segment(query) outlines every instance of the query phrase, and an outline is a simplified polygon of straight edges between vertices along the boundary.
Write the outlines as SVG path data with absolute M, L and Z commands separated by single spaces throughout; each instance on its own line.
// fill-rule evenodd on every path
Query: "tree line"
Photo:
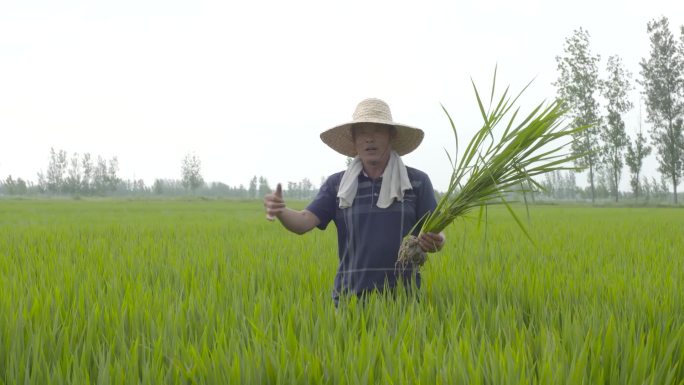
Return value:
M 576 157 L 575 167 L 580 172 L 588 172 L 588 187 L 579 189 L 571 176 L 547 175 L 542 184 L 548 189 L 537 196 L 559 199 L 600 199 L 609 196 L 616 201 L 627 196 L 637 199 L 661 198 L 671 187 L 673 203 L 678 203 L 677 188 L 683 176 L 684 152 L 684 26 L 680 26 L 679 39 L 671 30 L 666 16 L 648 22 L 646 28 L 650 43 L 650 53 L 639 62 L 640 72 L 636 82 L 640 87 L 639 109 L 644 104 L 646 111 L 646 121 L 650 126 L 646 133 L 641 126 L 641 118 L 634 137 L 628 136 L 623 116 L 636 106 L 629 96 L 629 92 L 635 89 L 633 75 L 628 71 L 619 55 L 610 55 L 604 65 L 604 77 L 599 76 L 600 55 L 591 52 L 589 32 L 581 27 L 564 41 L 564 55 L 556 57 L 558 77 L 553 84 L 557 89 L 557 97 L 563 101 L 573 125 L 591 127 L 572 137 L 571 150 Z M 65 151 L 51 149 L 47 170 L 38 172 L 36 184 L 10 175 L 0 183 L 0 194 L 15 195 L 33 194 L 72 195 L 106 195 L 143 194 L 170 195 L 195 194 L 253 199 L 262 197 L 273 190 L 265 178 L 254 176 L 247 185 L 231 186 L 218 182 L 206 183 L 201 174 L 201 163 L 197 155 L 187 154 L 181 162 L 181 178 L 177 180 L 156 179 L 152 186 L 146 186 L 142 180 L 123 180 L 118 177 L 118 161 L 116 157 L 106 159 L 86 153 L 68 158 Z M 309 199 L 315 196 L 316 189 L 309 179 L 287 183 L 286 198 Z M 651 153 L 655 153 L 660 180 L 643 177 L 644 161 Z M 619 187 L 625 165 L 629 170 L 630 193 L 620 192 Z
M 627 94 L 633 89 L 632 74 L 626 69 L 619 55 L 609 56 L 605 64 L 605 77 L 600 79 L 598 67 L 602 56 L 591 53 L 589 32 L 581 27 L 565 40 L 564 55 L 556 57 L 558 78 L 553 84 L 557 87 L 558 97 L 563 100 L 574 125 L 591 127 L 574 136 L 571 149 L 577 159 L 575 165 L 578 169 L 588 171 L 589 188 L 592 202 L 597 198 L 598 183 L 602 178 L 613 198 L 617 201 L 621 195 L 618 188 L 624 166 L 629 167 L 631 192 L 636 199 L 647 193 L 660 192 L 668 184 L 672 189 L 672 202 L 677 203 L 677 187 L 681 182 L 684 159 L 684 135 L 683 131 L 684 107 L 684 26 L 680 27 L 681 34 L 678 40 L 671 31 L 666 16 L 648 22 L 647 28 L 650 44 L 650 54 L 639 62 L 640 76 L 635 82 L 642 87 L 640 92 L 646 108 L 650 139 L 644 134 L 640 123 L 636 135 L 632 139 L 627 134 L 623 115 L 635 107 Z M 642 177 L 644 158 L 655 152 L 661 181 Z
M 56 150 L 51 147 L 46 171 L 40 170 L 37 175 L 37 184 L 20 178 L 15 179 L 10 175 L 0 183 L 0 190 L 6 194 L 11 195 L 40 194 L 65 195 L 105 195 L 117 190 L 123 182 L 117 175 L 118 171 L 118 158 L 105 159 L 100 156 L 94 157 L 89 153 L 79 154 L 75 153 L 69 158 L 65 150 Z
M 197 155 L 188 154 L 181 160 L 180 179 L 157 179 L 149 186 L 141 179 L 132 180 L 119 178 L 118 157 L 106 159 L 100 156 L 95 157 L 88 153 L 81 154 L 75 153 L 69 158 L 66 151 L 51 148 L 46 171 L 40 170 L 37 175 L 37 184 L 11 175 L 0 181 L 0 195 L 21 196 L 129 196 L 173 196 L 194 195 L 243 199 L 259 199 L 273 191 L 267 179 L 262 176 L 254 176 L 247 185 L 231 186 L 221 182 L 206 183 L 202 175 L 201 160 Z M 319 191 L 307 177 L 300 181 L 288 183 L 284 195 L 291 199 L 312 199 Z
M 118 173 L 118 158 L 105 159 L 100 156 L 94 157 L 88 153 L 80 155 L 75 152 L 69 159 L 65 151 L 51 149 L 47 171 L 38 171 L 38 184 L 10 176 L 0 181 L 0 195 L 21 196 L 43 196 L 47 195 L 64 196 L 178 196 L 196 195 L 207 197 L 221 197 L 237 199 L 260 199 L 273 191 L 266 177 L 254 175 L 247 184 L 231 186 L 221 182 L 206 183 L 201 172 L 201 161 L 197 155 L 188 154 L 181 161 L 180 179 L 157 179 L 149 186 L 141 179 L 133 180 L 119 178 Z M 597 172 L 596 187 L 592 192 L 589 186 L 581 187 L 577 185 L 574 171 L 547 173 L 539 183 L 545 189 L 534 194 L 531 199 L 542 201 L 556 201 L 560 200 L 579 201 L 589 200 L 593 196 L 597 199 L 608 199 L 614 193 L 611 186 L 611 176 L 604 168 Z M 643 177 L 640 181 L 641 191 L 641 199 L 645 202 L 663 202 L 669 194 L 667 180 Z M 288 181 L 283 192 L 286 199 L 305 200 L 314 199 L 319 189 L 307 177 L 299 181 Z M 621 197 L 631 199 L 635 198 L 632 192 L 619 192 Z M 519 196 L 510 199 L 523 199 Z
M 543 179 L 539 183 L 544 189 L 533 194 L 532 199 L 544 201 L 588 201 L 592 199 L 592 193 L 594 198 L 603 200 L 614 199 L 615 191 L 614 193 L 611 178 L 613 177 L 604 170 L 597 172 L 596 180 L 596 184 L 593 191 L 589 186 L 581 187 L 577 185 L 576 181 L 575 172 L 569 171 L 564 172 L 558 171 L 545 174 Z M 649 178 L 644 176 L 640 180 L 640 191 L 639 200 L 645 203 L 661 203 L 667 201 L 670 196 L 669 186 L 666 179 L 657 180 L 653 176 Z M 623 199 L 637 200 L 634 192 L 624 191 L 618 191 L 619 197 Z M 512 197 L 512 199 L 518 199 L 521 197 Z

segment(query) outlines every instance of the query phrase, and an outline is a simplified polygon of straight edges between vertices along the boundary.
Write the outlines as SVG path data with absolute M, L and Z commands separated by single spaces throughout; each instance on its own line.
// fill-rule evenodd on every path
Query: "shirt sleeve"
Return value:
M 414 235 L 418 235 L 421 225 L 427 214 L 435 210 L 437 206 L 435 195 L 431 181 L 427 175 L 425 175 L 423 182 L 420 188 L 418 189 L 418 193 L 416 209 L 416 218 L 420 220 L 414 231 Z
M 320 188 L 318 193 L 314 200 L 305 208 L 312 213 L 318 218 L 320 222 L 317 227 L 322 230 L 326 228 L 330 221 L 334 219 L 336 212 L 337 196 L 337 192 L 334 184 L 333 177 L 329 177 Z

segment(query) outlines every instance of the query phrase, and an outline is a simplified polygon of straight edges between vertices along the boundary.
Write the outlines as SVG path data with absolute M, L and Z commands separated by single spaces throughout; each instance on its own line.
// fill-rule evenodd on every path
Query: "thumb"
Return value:
M 280 198 L 282 198 L 282 187 L 280 183 L 278 183 L 276 188 L 275 195 L 276 196 Z

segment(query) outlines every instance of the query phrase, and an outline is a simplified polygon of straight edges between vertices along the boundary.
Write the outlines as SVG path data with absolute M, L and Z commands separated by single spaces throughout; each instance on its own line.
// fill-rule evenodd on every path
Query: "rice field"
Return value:
M 505 209 L 489 208 L 487 227 L 478 228 L 474 220 L 460 221 L 446 230 L 447 244 L 441 253 L 431 255 L 423 271 L 423 286 L 417 298 L 372 296 L 363 304 L 352 298 L 335 308 L 330 295 L 337 262 L 335 227 L 298 236 L 265 219 L 260 202 L 200 201 L 0 201 L 0 384 L 545 384 L 684 384 L 684 210 L 672 208 L 599 208 L 533 205 L 528 229 L 538 245 L 531 245 Z

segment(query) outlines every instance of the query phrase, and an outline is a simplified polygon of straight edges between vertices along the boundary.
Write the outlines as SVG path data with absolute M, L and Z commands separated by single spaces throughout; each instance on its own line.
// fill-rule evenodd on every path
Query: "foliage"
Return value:
M 310 180 L 308 178 L 304 178 L 299 182 L 287 182 L 288 189 L 284 192 L 286 198 L 302 200 L 306 199 L 310 199 L 316 196 L 317 191 Z
M 51 147 L 50 152 L 49 164 L 47 170 L 47 183 L 46 190 L 53 193 L 61 192 L 65 189 L 64 180 L 64 176 L 67 166 L 67 153 L 63 150 L 56 151 Z
M 204 185 L 204 180 L 201 174 L 201 162 L 198 156 L 194 154 L 186 154 L 182 161 L 181 170 L 181 178 L 184 188 L 189 190 L 196 191 L 200 187 Z
M 256 175 L 250 180 L 249 187 L 249 197 L 252 198 L 256 199 L 258 197 L 257 194 L 257 177 Z
M 579 189 L 576 183 L 575 171 L 564 171 L 557 170 L 555 171 L 544 174 L 544 180 L 540 182 L 542 189 L 534 194 L 533 197 L 540 197 L 553 200 L 577 200 Z
M 608 79 L 599 81 L 601 93 L 606 100 L 607 116 L 603 119 L 600 134 L 603 144 L 601 154 L 602 161 L 611 178 L 611 192 L 617 203 L 619 195 L 619 185 L 623 164 L 623 158 L 625 150 L 629 143 L 622 114 L 627 112 L 634 106 L 629 99 L 628 93 L 632 88 L 630 83 L 631 73 L 625 69 L 619 56 L 609 56 L 607 64 Z
M 565 139 L 588 128 L 563 125 L 563 117 L 566 111 L 561 107 L 562 103 L 558 99 L 546 105 L 542 102 L 517 122 L 519 108 L 515 104 L 525 89 L 515 97 L 509 96 L 507 87 L 498 100 L 494 99 L 496 88 L 496 74 L 495 70 L 488 110 L 484 106 L 477 88 L 473 83 L 478 106 L 483 119 L 483 124 L 470 141 L 460 159 L 458 159 L 458 137 L 455 125 L 448 112 L 443 108 L 450 122 L 456 141 L 456 152 L 452 162 L 453 169 L 447 190 L 431 213 L 419 223 L 419 233 L 439 233 L 457 219 L 464 216 L 474 209 L 483 209 L 485 205 L 503 203 L 525 232 L 524 227 L 506 201 L 506 194 L 532 192 L 543 187 L 532 178 L 551 172 L 572 169 L 568 164 L 582 155 L 569 155 L 562 153 L 568 143 Z M 426 255 L 418 245 L 412 230 L 403 241 L 397 261 L 398 267 L 421 266 L 425 261 Z M 505 128 L 501 136 L 495 130 L 501 122 Z
M 39 192 L 52 194 L 79 195 L 105 195 L 115 191 L 122 181 L 117 175 L 118 171 L 118 158 L 114 157 L 107 160 L 98 155 L 97 163 L 93 164 L 90 153 L 85 153 L 79 161 L 79 153 L 74 153 L 69 162 L 67 151 L 51 148 L 48 167 L 45 175 L 41 170 L 38 174 L 38 184 L 36 188 Z
M 593 55 L 590 50 L 589 39 L 589 32 L 581 28 L 574 31 L 572 37 L 566 38 L 564 49 L 566 55 L 556 57 L 557 67 L 560 77 L 552 84 L 557 87 L 558 97 L 564 103 L 563 107 L 568 109 L 569 116 L 573 121 L 574 126 L 588 126 L 586 130 L 578 131 L 574 136 L 572 151 L 576 158 L 575 163 L 579 168 L 588 169 L 589 173 L 589 181 L 592 192 L 592 202 L 594 198 L 594 182 L 595 173 L 600 167 L 599 149 L 600 151 L 599 134 L 600 121 L 599 112 L 599 106 L 595 96 L 598 91 L 599 84 L 598 75 L 598 63 L 601 55 Z
M 24 195 L 28 190 L 28 186 L 26 182 L 21 178 L 14 179 L 10 174 L 4 182 L 0 182 L 0 185 L 5 191 L 8 195 Z
M 262 198 L 266 195 L 272 192 L 272 190 L 270 187 L 266 178 L 262 176 L 259 177 L 258 194 L 258 198 Z
M 684 42 L 677 42 L 669 28 L 669 21 L 665 16 L 660 19 L 650 21 L 646 27 L 649 34 L 651 51 L 648 59 L 643 58 L 640 63 L 642 76 L 640 83 L 644 88 L 643 93 L 646 98 L 646 102 L 648 121 L 652 124 L 651 137 L 657 153 L 658 171 L 665 175 L 669 178 L 673 188 L 673 200 L 677 204 L 677 187 L 681 180 L 684 158 Z
M 627 148 L 627 153 L 625 157 L 625 160 L 631 172 L 630 184 L 636 199 L 638 199 L 641 194 L 641 189 L 640 176 L 643 165 L 643 159 L 651 153 L 651 147 L 648 145 L 645 137 L 640 130 L 634 139 L 633 143 L 630 142 Z

